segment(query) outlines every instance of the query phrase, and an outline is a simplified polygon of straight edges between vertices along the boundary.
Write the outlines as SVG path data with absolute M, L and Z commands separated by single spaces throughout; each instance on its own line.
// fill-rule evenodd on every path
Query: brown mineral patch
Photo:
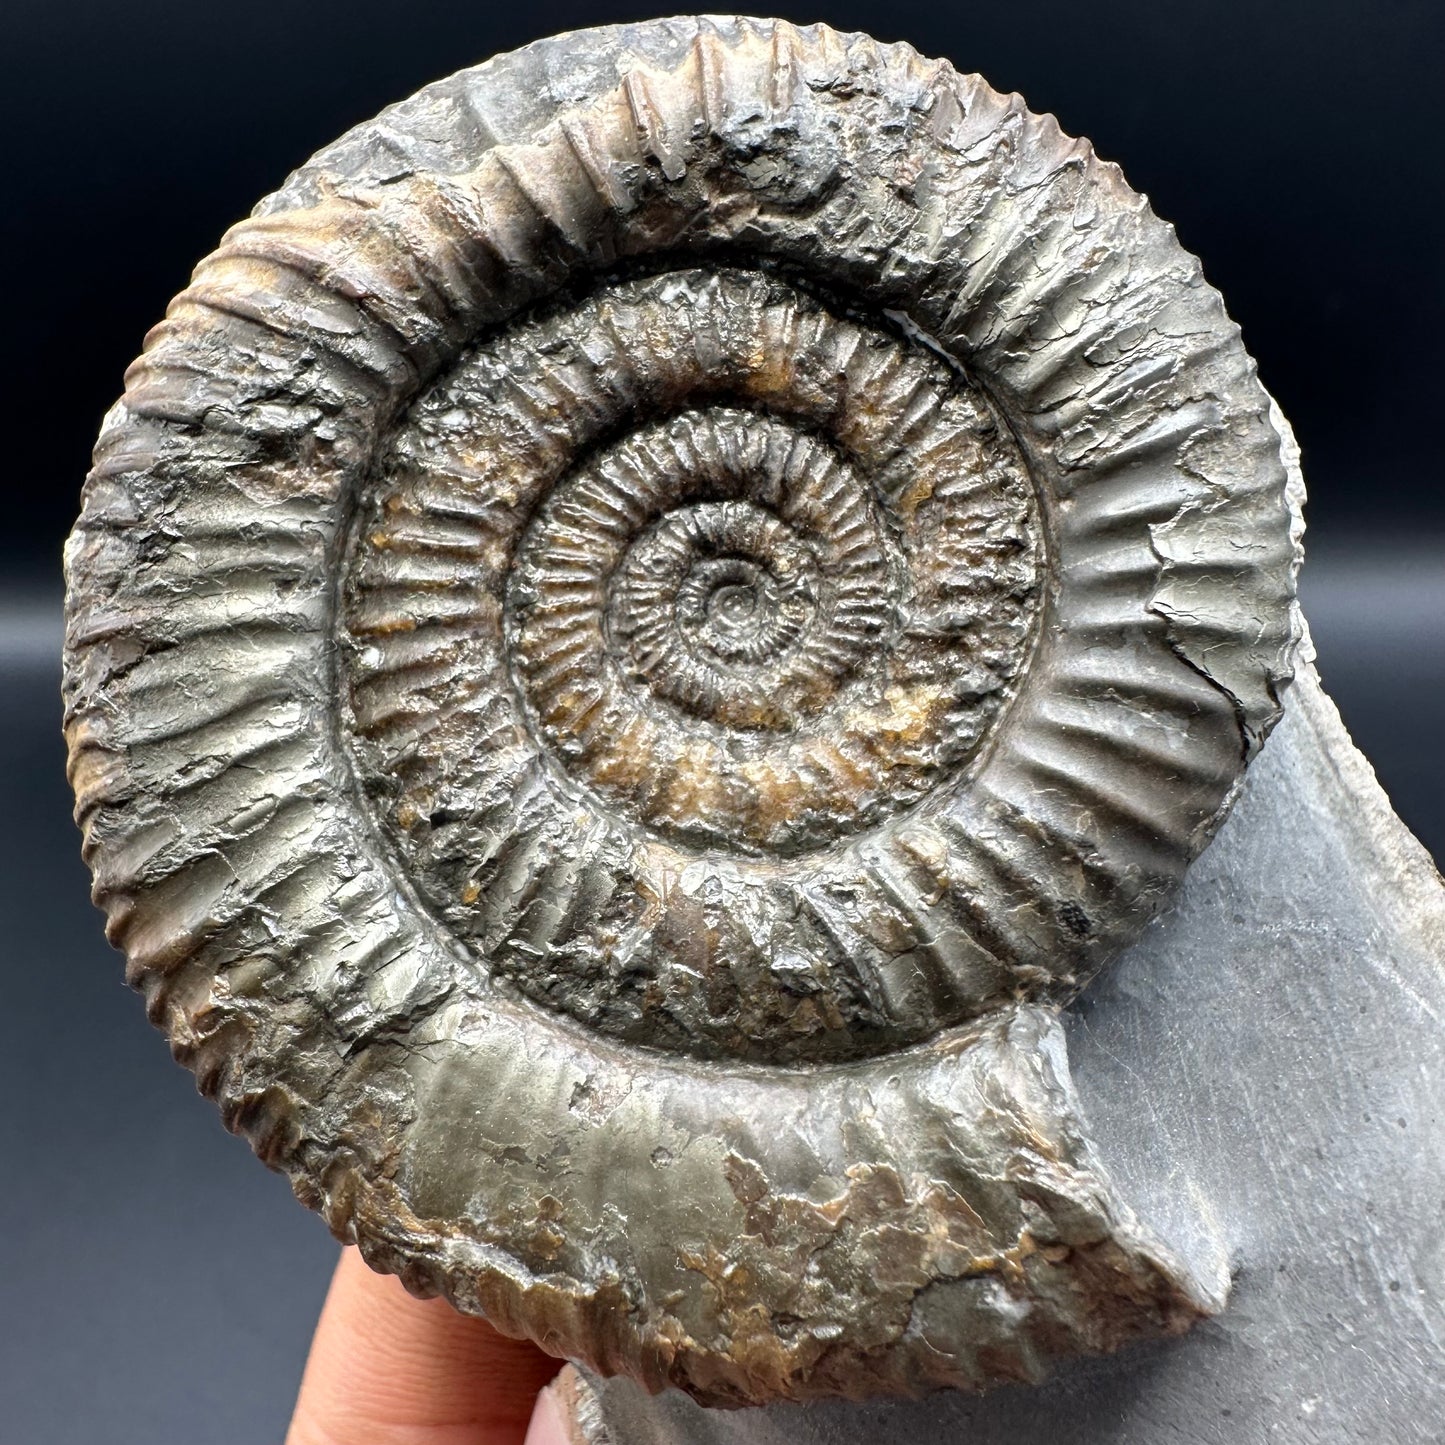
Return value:
M 737 770 L 750 787 L 755 800 L 751 811 L 754 835 L 769 836 L 779 827 L 796 818 L 799 806 L 806 801 L 811 801 L 809 784 L 798 771 L 782 767 L 770 757 L 744 761 Z
M 912 517 L 919 507 L 932 497 L 936 484 L 936 476 L 931 468 L 923 468 L 916 472 L 914 482 L 897 496 L 896 505 L 900 514 L 906 517 Z
M 399 614 L 373 622 L 366 629 L 367 635 L 378 637 L 414 632 L 418 624 L 414 617 Z
M 715 818 L 727 811 L 727 791 L 726 762 L 715 747 L 706 743 L 688 741 L 673 757 L 667 774 L 660 780 L 658 813 L 678 824 L 693 824 Z
M 884 692 L 888 709 L 875 717 L 875 729 L 899 744 L 918 744 L 932 739 L 936 734 L 939 716 L 946 708 L 950 699 L 948 691 L 943 685 L 916 685 L 911 687 L 890 687 Z

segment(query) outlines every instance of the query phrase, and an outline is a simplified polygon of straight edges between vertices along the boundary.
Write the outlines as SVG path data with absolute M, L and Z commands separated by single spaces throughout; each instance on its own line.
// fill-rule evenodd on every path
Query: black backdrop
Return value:
M 776 9 L 908 41 L 1023 95 L 1116 161 L 1204 262 L 1304 443 L 1316 531 L 1327 543 L 1365 525 L 1413 531 L 1440 518 L 1439 383 L 1445 351 L 1445 276 L 1439 153 L 1445 110 L 1445 7 L 1436 0 L 950 0 L 860 0 Z M 429 80 L 550 31 L 668 11 L 670 7 L 546 0 L 516 6 L 475 0 L 4 0 L 0 22 L 0 114 L 7 143 L 0 214 L 5 284 L 6 514 L 0 556 L 12 566 L 48 567 L 73 513 L 91 439 L 147 329 L 225 228 L 318 146 Z
M 86 900 L 58 741 L 58 561 L 95 431 L 146 331 L 222 231 L 318 146 L 429 80 L 545 33 L 668 10 L 550 0 L 490 7 L 481 0 L 0 0 L 0 264 L 4 429 L 0 552 L 0 1176 L 0 1439 L 22 1445 L 279 1440 L 333 1251 L 324 1233 L 217 1123 L 151 1033 Z M 1433 0 L 1009 0 L 961 6 L 938 0 L 820 2 L 778 12 L 909 41 L 1022 94 L 1116 161 L 1202 259 L 1304 443 L 1314 553 L 1303 583 L 1327 681 L 1406 819 L 1443 856 L 1445 835 L 1440 739 L 1445 732 L 1445 505 L 1439 432 L 1445 383 L 1445 265 L 1440 134 L 1445 114 L 1445 2 Z

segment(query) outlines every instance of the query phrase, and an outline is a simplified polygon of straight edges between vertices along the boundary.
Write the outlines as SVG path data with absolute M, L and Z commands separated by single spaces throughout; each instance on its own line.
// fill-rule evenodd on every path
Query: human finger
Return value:
M 560 1365 L 528 1342 L 505 1338 L 484 1320 L 461 1315 L 443 1300 L 415 1300 L 394 1277 L 376 1275 L 350 1246 L 342 1252 L 311 1347 L 286 1445 L 524 1445 L 549 1445 L 546 1434 L 526 1434 L 540 1391 Z M 563 1442 L 554 1407 L 539 1412 L 538 1432 L 553 1429 L 552 1440 Z

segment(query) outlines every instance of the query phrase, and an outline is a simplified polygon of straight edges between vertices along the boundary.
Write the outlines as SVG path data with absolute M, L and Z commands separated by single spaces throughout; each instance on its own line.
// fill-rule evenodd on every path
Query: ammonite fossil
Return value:
M 594 31 L 537 44 L 434 85 L 323 151 L 227 236 L 151 336 L 103 433 L 70 549 L 67 691 L 72 774 L 98 899 L 151 1012 L 234 1127 L 379 1268 L 588 1364 L 722 1404 L 1032 1379 L 1058 1358 L 1181 1329 L 1222 1302 L 1125 1208 L 1087 1144 L 1073 1098 L 1057 1011 L 1159 908 L 1223 815 L 1290 674 L 1294 546 L 1279 428 L 1217 293 L 1117 171 L 1014 99 L 902 46 L 770 21 L 708 18 Z

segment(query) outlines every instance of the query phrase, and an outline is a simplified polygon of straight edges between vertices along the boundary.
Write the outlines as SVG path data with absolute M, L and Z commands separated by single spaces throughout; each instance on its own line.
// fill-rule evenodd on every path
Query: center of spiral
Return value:
M 752 632 L 757 617 L 766 605 L 762 594 L 765 582 L 754 565 L 740 559 L 730 559 L 726 566 L 736 579 L 716 585 L 709 595 L 705 611 L 708 622 L 718 635 L 708 639 L 708 645 L 715 651 L 725 655 L 730 645 L 745 641 Z
M 630 642 L 635 672 L 655 690 L 702 716 L 717 705 L 714 692 L 739 670 L 782 661 L 812 620 L 816 611 L 817 563 L 809 549 L 782 520 L 752 502 L 733 500 L 686 505 L 666 515 L 635 544 L 619 578 L 613 620 L 617 634 Z M 705 695 L 696 689 L 698 669 L 720 670 Z M 751 678 L 744 684 L 754 690 L 763 679 Z

